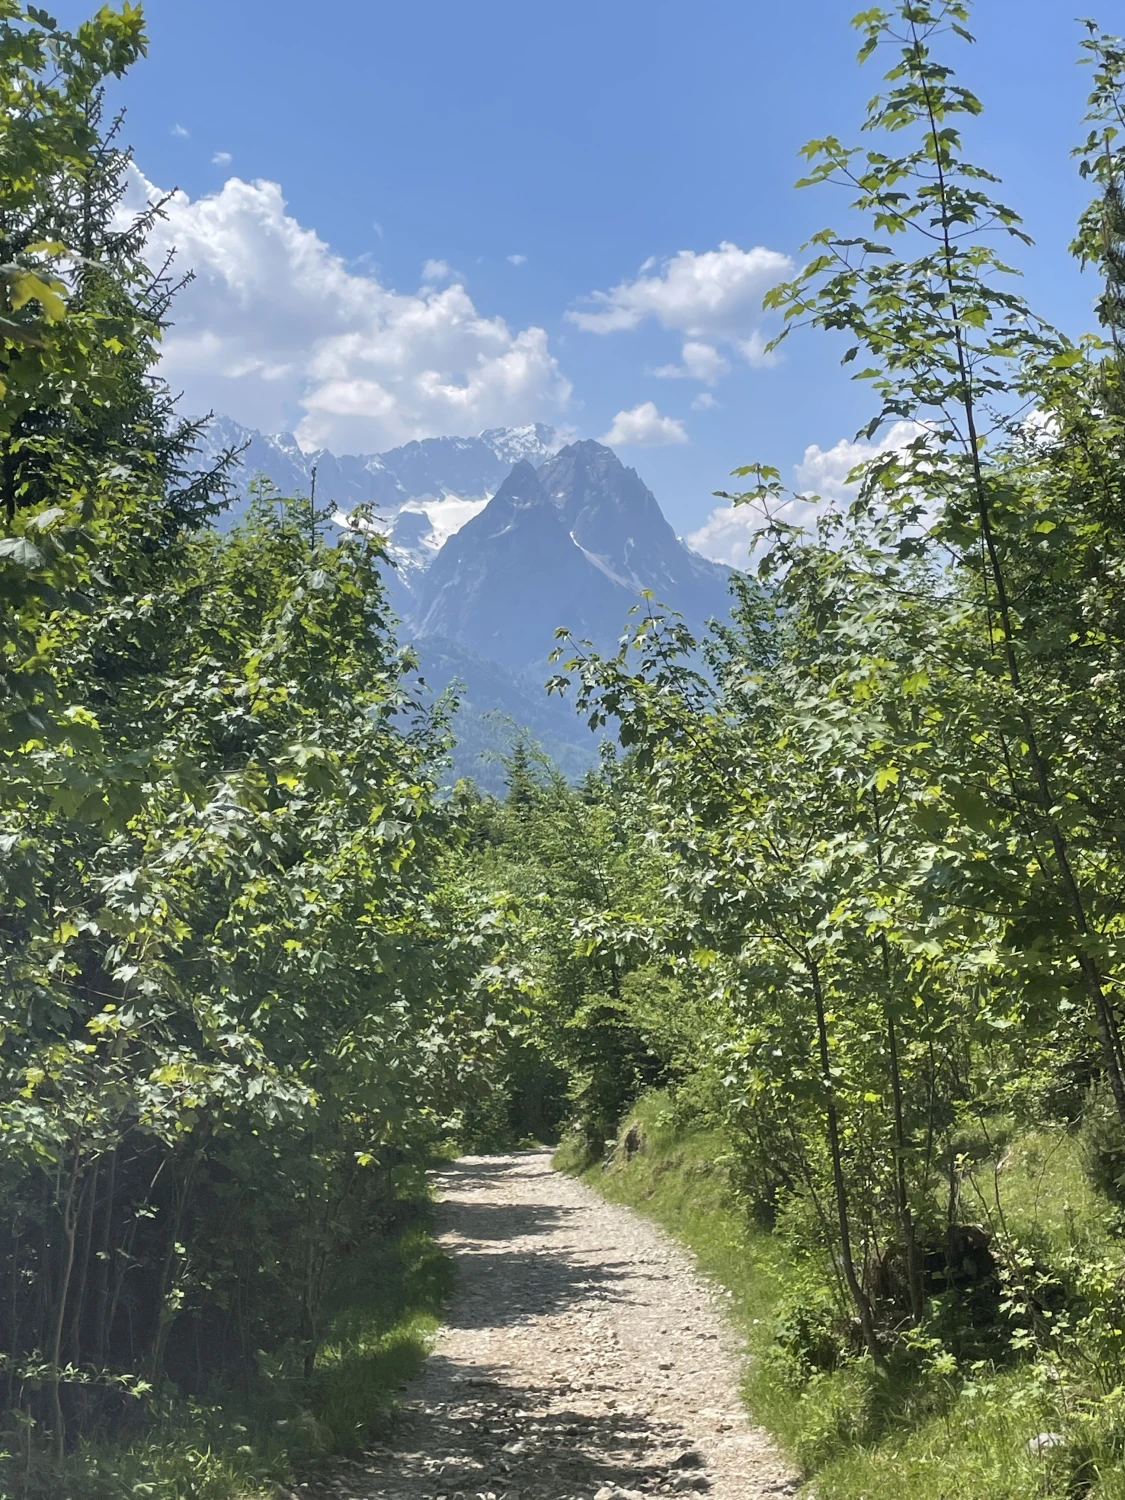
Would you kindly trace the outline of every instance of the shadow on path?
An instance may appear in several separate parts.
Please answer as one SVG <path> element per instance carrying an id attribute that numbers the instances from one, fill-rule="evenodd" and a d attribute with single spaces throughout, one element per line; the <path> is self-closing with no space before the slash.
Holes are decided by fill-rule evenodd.
<path id="1" fill-rule="evenodd" d="M 539 1317 L 580 1309 L 592 1301 L 617 1300 L 627 1269 L 610 1265 L 590 1265 L 566 1254 L 547 1255 L 533 1250 L 469 1249 L 457 1246 L 459 1293 L 447 1317 L 447 1326 L 456 1329 L 502 1329 Z"/>
<path id="2" fill-rule="evenodd" d="M 487 1366 L 467 1367 L 435 1355 L 433 1362 L 434 1387 L 447 1397 L 439 1406 L 430 1400 L 424 1413 L 404 1410 L 394 1451 L 399 1482 L 410 1481 L 413 1495 L 496 1494 L 518 1495 L 523 1500 L 557 1500 L 571 1496 L 592 1496 L 604 1486 L 651 1489 L 666 1473 L 666 1463 L 659 1456 L 676 1434 L 643 1416 L 606 1411 L 594 1416 L 566 1403 L 557 1391 L 509 1382 L 504 1371 Z"/>
<path id="3" fill-rule="evenodd" d="M 567 1231 L 583 1218 L 582 1210 L 549 1201 L 548 1196 L 557 1180 L 544 1153 L 483 1160 L 471 1158 L 440 1174 L 439 1228 L 449 1237 L 456 1256 L 459 1290 L 447 1319 L 448 1327 L 459 1329 L 502 1328 L 577 1308 L 591 1301 L 616 1297 L 630 1266 L 602 1258 L 596 1264 L 570 1250 Z M 513 1162 L 518 1162 L 520 1189 L 532 1202 L 485 1201 L 474 1195 L 496 1191 L 511 1179 Z M 537 1201 L 540 1182 L 544 1201 Z"/>
<path id="4" fill-rule="evenodd" d="M 466 1199 L 462 1201 L 450 1194 L 443 1203 L 440 1218 L 443 1227 L 448 1226 L 454 1234 L 469 1240 L 516 1240 L 562 1229 L 577 1215 L 578 1210 L 544 1204 L 508 1205 L 492 1205 Z"/>
<path id="5" fill-rule="evenodd" d="M 696 1277 L 643 1221 L 554 1173 L 544 1152 L 462 1160 L 439 1173 L 439 1230 L 456 1263 L 457 1289 L 435 1353 L 404 1398 L 390 1442 L 341 1470 L 333 1489 L 337 1500 L 585 1500 L 703 1495 L 715 1486 L 711 1500 L 755 1500 L 792 1493 L 792 1485 L 762 1439 L 749 1431 L 739 1409 L 737 1365 L 719 1353 L 721 1323 Z"/>

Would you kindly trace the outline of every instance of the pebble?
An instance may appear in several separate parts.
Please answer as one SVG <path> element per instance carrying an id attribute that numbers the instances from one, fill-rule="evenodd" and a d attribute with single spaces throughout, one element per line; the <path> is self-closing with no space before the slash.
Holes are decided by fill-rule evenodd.
<path id="1" fill-rule="evenodd" d="M 551 1169 L 549 1152 L 525 1152 L 502 1157 L 465 1157 L 438 1174 L 440 1241 L 454 1257 L 458 1284 L 449 1315 L 421 1377 L 407 1394 L 390 1440 L 364 1455 L 365 1500 L 635 1500 L 707 1492 L 710 1500 L 760 1500 L 792 1490 L 794 1478 L 763 1433 L 748 1422 L 740 1405 L 741 1356 L 716 1290 L 699 1275 L 687 1253 L 650 1222 Z M 331 1500 L 324 1484 L 308 1492 L 311 1500 Z"/>

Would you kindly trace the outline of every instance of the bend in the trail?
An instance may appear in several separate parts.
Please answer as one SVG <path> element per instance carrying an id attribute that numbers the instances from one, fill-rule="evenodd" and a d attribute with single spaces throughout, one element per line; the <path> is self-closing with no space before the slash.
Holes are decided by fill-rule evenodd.
<path id="1" fill-rule="evenodd" d="M 739 1397 L 740 1363 L 736 1342 L 710 1286 L 698 1275 L 689 1257 L 654 1225 L 551 1169 L 548 1152 L 528 1152 L 504 1157 L 465 1157 L 440 1174 L 439 1238 L 455 1257 L 458 1276 L 453 1304 L 421 1379 L 409 1389 L 393 1441 L 341 1476 L 335 1493 L 370 1500 L 604 1500 L 623 1495 L 709 1494 L 713 1500 L 756 1500 L 793 1493 L 794 1480 L 764 1434 L 747 1422 Z"/>

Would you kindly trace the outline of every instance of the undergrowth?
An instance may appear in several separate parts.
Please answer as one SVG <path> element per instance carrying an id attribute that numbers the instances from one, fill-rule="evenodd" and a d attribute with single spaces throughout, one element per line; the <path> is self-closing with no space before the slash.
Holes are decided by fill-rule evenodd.
<path id="1" fill-rule="evenodd" d="M 1083 1335 L 1081 1299 L 1098 1295 L 1092 1285 L 1071 1283 L 1066 1292 L 1077 1302 L 1069 1333 L 1050 1348 L 1032 1346 L 987 1358 L 955 1359 L 940 1335 L 940 1311 L 891 1358 L 889 1374 L 879 1375 L 866 1357 L 841 1351 L 827 1337 L 829 1296 L 811 1261 L 802 1261 L 779 1234 L 756 1223 L 732 1184 L 733 1155 L 720 1130 L 680 1119 L 667 1094 L 643 1097 L 622 1124 L 609 1163 L 591 1162 L 578 1141 L 566 1142 L 554 1160 L 612 1201 L 630 1205 L 654 1219 L 695 1252 L 700 1268 L 726 1291 L 734 1324 L 745 1332 L 749 1356 L 744 1394 L 751 1412 L 795 1462 L 818 1500 L 1125 1500 L 1125 1393 L 1114 1381 L 1115 1358 Z M 1092 1187 L 1084 1170 L 1081 1143 L 1061 1128 L 1014 1135 L 966 1176 L 966 1195 L 983 1227 L 1033 1249 L 1037 1265 L 1047 1261 L 1089 1283 L 1122 1267 L 1117 1213 Z"/>
<path id="2" fill-rule="evenodd" d="M 214 1500 L 275 1500 L 283 1488 L 386 1435 L 398 1391 L 419 1372 L 451 1288 L 451 1264 L 429 1234 L 427 1206 L 415 1205 L 406 1228 L 396 1237 L 375 1236 L 355 1248 L 336 1279 L 328 1311 L 328 1331 L 310 1380 L 304 1377 L 297 1349 L 260 1357 L 257 1378 L 250 1392 L 216 1391 L 207 1403 L 170 1399 L 152 1413 L 151 1423 L 133 1442 L 83 1445 L 59 1470 L 31 1453 L 8 1452 L 0 1458 L 0 1500 Z"/>

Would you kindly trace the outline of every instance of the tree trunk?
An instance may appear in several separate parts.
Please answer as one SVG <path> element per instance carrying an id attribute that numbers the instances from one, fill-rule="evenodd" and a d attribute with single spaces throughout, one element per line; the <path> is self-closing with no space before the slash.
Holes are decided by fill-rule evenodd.
<path id="1" fill-rule="evenodd" d="M 886 1360 L 875 1327 L 872 1307 L 855 1268 L 851 1239 L 848 1200 L 845 1181 L 835 1088 L 831 1076 L 831 1056 L 823 995 L 818 968 L 812 956 L 806 952 L 806 961 L 811 980 L 816 1013 L 819 1056 L 824 1094 L 827 1131 L 831 1159 L 842 1267 L 849 1291 L 858 1315 L 865 1344 L 877 1368 L 886 1372 Z"/>
<path id="2" fill-rule="evenodd" d="M 71 1277 L 73 1269 L 77 1228 L 77 1214 L 74 1201 L 77 1182 L 80 1174 L 77 1148 L 62 1211 L 64 1242 L 63 1263 L 56 1292 L 56 1305 L 50 1350 L 52 1403 L 54 1424 L 53 1445 L 56 1461 L 61 1464 L 65 1456 L 65 1422 L 61 1394 L 61 1363 L 62 1343 Z"/>

